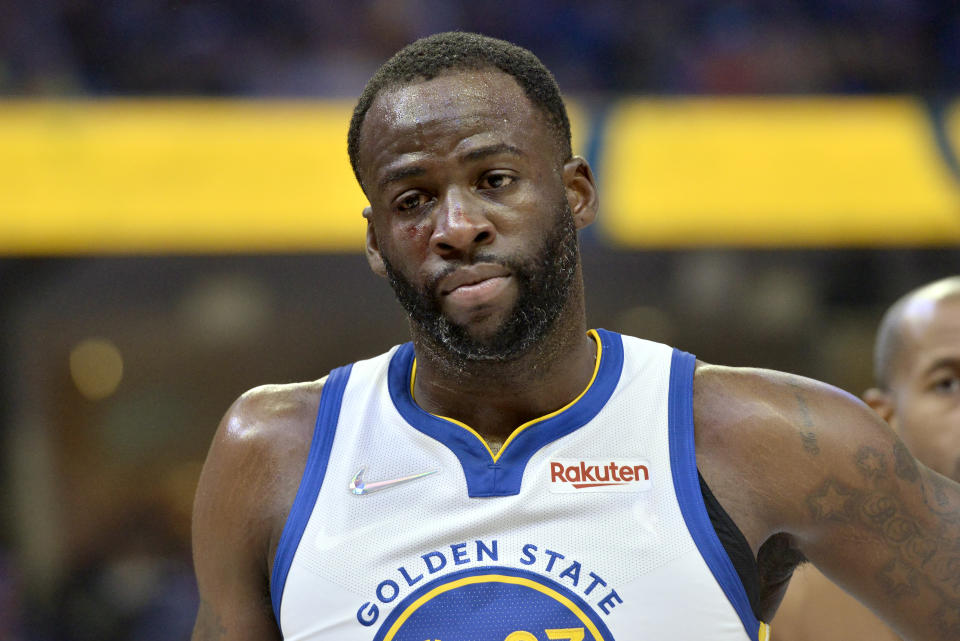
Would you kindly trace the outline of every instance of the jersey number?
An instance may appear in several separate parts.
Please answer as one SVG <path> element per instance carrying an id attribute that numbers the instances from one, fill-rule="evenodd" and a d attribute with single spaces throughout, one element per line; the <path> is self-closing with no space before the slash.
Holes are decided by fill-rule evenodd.
<path id="1" fill-rule="evenodd" d="M 547 629 L 544 631 L 550 641 L 583 641 L 586 631 L 582 628 L 566 628 L 564 629 Z M 503 641 L 540 641 L 535 635 L 527 631 L 519 630 L 509 633 Z M 425 641 L 441 641 L 438 639 L 432 640 L 428 639 Z"/>
<path id="2" fill-rule="evenodd" d="M 585 634 L 584 628 L 568 628 L 564 629 L 545 629 L 546 637 L 551 640 L 568 641 L 583 641 Z M 503 641 L 539 641 L 534 634 L 521 630 L 510 633 Z"/>

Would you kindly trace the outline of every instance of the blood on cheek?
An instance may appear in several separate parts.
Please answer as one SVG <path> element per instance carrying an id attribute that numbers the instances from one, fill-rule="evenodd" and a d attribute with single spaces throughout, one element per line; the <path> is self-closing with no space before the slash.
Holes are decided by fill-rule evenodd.
<path id="1" fill-rule="evenodd" d="M 415 254 L 422 258 L 429 252 L 429 243 L 433 227 L 427 220 L 421 220 L 417 221 L 404 221 L 396 224 L 392 234 L 396 242 L 403 246 L 403 252 L 410 254 Z"/>
<path id="2" fill-rule="evenodd" d="M 415 242 L 417 241 L 430 239 L 431 227 L 425 219 L 414 223 L 403 226 L 402 232 L 406 240 Z"/>

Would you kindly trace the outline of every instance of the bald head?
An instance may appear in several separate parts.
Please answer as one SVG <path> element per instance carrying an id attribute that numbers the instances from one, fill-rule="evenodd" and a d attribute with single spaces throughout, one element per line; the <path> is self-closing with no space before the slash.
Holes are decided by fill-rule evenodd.
<path id="1" fill-rule="evenodd" d="M 896 302 L 884 316 L 878 334 L 875 365 L 878 387 L 865 391 L 864 399 L 900 436 L 905 444 L 918 460 L 940 473 L 960 482 L 960 275 L 937 281 L 913 291 Z"/>
<path id="2" fill-rule="evenodd" d="M 875 346 L 874 361 L 874 373 L 876 384 L 882 389 L 889 389 L 907 343 L 911 340 L 911 335 L 928 323 L 940 303 L 954 299 L 960 299 L 960 275 L 938 280 L 911 291 L 902 297 L 887 310 L 879 327 Z"/>

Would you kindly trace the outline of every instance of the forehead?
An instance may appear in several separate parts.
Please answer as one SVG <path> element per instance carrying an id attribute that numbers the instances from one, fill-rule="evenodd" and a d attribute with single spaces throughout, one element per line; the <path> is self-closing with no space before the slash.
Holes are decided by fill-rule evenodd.
<path id="1" fill-rule="evenodd" d="M 387 89 L 381 92 L 369 110 L 376 116 L 379 111 L 394 127 L 414 126 L 426 123 L 440 116 L 459 117 L 479 116 L 510 117 L 528 115 L 534 108 L 515 79 L 506 73 L 495 70 L 470 70 L 446 73 L 429 80 L 414 82 Z"/>
<path id="2" fill-rule="evenodd" d="M 359 145 L 361 171 L 366 173 L 401 155 L 447 152 L 450 147 L 471 143 L 496 142 L 509 137 L 512 145 L 534 154 L 549 153 L 553 148 L 551 134 L 545 122 L 546 116 L 529 100 L 513 77 L 497 70 L 451 72 L 429 80 L 406 84 L 384 90 L 376 98 L 364 118 Z"/>
<path id="3" fill-rule="evenodd" d="M 921 298 L 910 302 L 904 311 L 901 327 L 902 337 L 909 361 L 915 366 L 923 367 L 926 362 L 948 357 L 960 358 L 960 295 L 942 299 Z"/>

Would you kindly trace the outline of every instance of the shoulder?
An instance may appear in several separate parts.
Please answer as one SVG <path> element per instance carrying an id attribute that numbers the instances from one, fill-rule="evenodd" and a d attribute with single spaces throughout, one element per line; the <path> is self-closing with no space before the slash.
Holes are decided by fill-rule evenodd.
<path id="1" fill-rule="evenodd" d="M 955 616 L 960 597 L 956 575 L 940 568 L 959 566 L 956 543 L 960 538 L 960 487 L 917 462 L 891 428 L 861 401 L 829 385 L 781 373 L 701 365 L 694 381 L 694 413 L 698 465 L 716 495 L 755 549 L 773 537 L 804 553 L 825 575 L 876 612 L 905 637 L 921 639 L 955 639 L 960 629 Z"/>
<path id="2" fill-rule="evenodd" d="M 303 437 L 312 435 L 312 428 L 325 378 L 310 382 L 259 386 L 244 393 L 231 405 L 220 424 L 215 438 L 230 446 L 259 451 L 264 449 L 271 450 L 285 443 L 302 441 Z"/>
<path id="3" fill-rule="evenodd" d="M 865 413 L 871 416 L 869 408 L 856 397 L 831 385 L 800 376 L 778 371 L 756 368 L 727 367 L 698 362 L 694 378 L 695 409 L 701 410 L 704 418 L 717 417 L 729 421 L 743 421 L 752 417 L 761 419 L 766 423 L 772 420 L 783 424 L 792 426 L 809 424 L 811 417 L 808 413 L 820 408 L 843 409 L 856 413 Z"/>
<path id="4" fill-rule="evenodd" d="M 734 511 L 740 512 L 752 544 L 759 544 L 777 532 L 796 530 L 810 510 L 808 500 L 822 485 L 824 478 L 834 473 L 858 474 L 858 458 L 875 456 L 889 466 L 899 442 L 886 424 L 855 396 L 825 383 L 787 373 L 763 369 L 727 367 L 698 363 L 694 378 L 694 416 L 698 461 L 701 471 L 724 505 L 731 504 Z"/>
<path id="5" fill-rule="evenodd" d="M 323 385 L 322 381 L 258 387 L 243 394 L 231 405 L 217 428 L 201 474 L 194 505 L 192 531 L 194 563 L 201 601 L 194 638 L 208 638 L 207 630 L 219 630 L 236 639 L 275 638 L 277 630 L 270 603 L 269 582 L 275 550 L 297 491 L 311 443 L 314 423 Z"/>
<path id="6" fill-rule="evenodd" d="M 228 409 L 215 434 L 208 458 L 208 466 L 215 457 L 222 457 L 231 463 L 233 473 L 244 477 L 249 482 L 255 469 L 270 469 L 273 480 L 296 471 L 297 478 L 302 470 L 313 434 L 314 425 L 324 380 L 314 382 L 261 386 L 245 392 Z"/>
<path id="7" fill-rule="evenodd" d="M 800 376 L 772 370 L 718 366 L 698 362 L 694 377 L 694 408 L 698 437 L 708 442 L 719 440 L 747 448 L 755 454 L 776 454 L 770 449 L 788 442 L 810 455 L 817 455 L 821 447 L 821 440 L 854 443 L 868 435 L 888 439 L 891 434 L 889 427 L 856 396 L 828 384 Z"/>
<path id="8" fill-rule="evenodd" d="M 312 439 L 315 421 L 324 380 L 312 382 L 261 386 L 245 392 L 229 408 L 216 431 L 202 472 L 194 509 L 194 528 L 219 532 L 240 528 L 249 534 L 255 556 L 270 562 L 302 475 Z"/>

